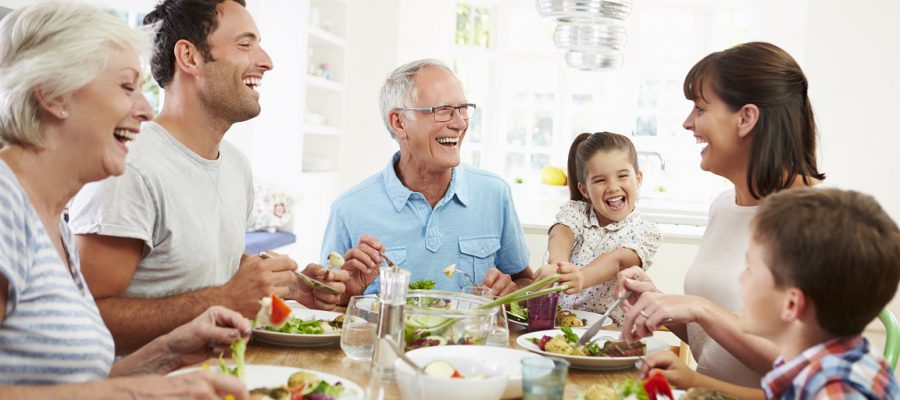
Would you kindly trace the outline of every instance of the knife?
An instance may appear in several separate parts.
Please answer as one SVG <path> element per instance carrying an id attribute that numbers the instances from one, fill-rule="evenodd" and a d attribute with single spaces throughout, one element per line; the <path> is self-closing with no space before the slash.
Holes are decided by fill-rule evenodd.
<path id="1" fill-rule="evenodd" d="M 319 289 L 331 294 L 339 294 L 340 292 L 336 289 L 322 282 L 300 272 L 294 271 L 295 275 L 304 280 L 306 284 L 314 289 Z M 264 251 L 259 253 L 259 257 L 265 259 L 272 258 L 272 255 Z"/>
<path id="2" fill-rule="evenodd" d="M 619 297 L 614 302 L 601 317 L 598 321 L 591 325 L 589 329 L 585 332 L 577 342 L 576 346 L 584 345 L 590 341 L 590 339 L 594 337 L 603 325 L 605 321 L 609 316 L 620 304 L 626 297 L 630 296 L 633 292 L 629 290 Z"/>

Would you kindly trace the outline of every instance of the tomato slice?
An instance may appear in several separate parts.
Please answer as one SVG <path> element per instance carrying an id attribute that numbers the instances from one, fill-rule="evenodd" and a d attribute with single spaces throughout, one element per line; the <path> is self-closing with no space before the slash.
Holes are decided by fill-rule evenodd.
<path id="1" fill-rule="evenodd" d="M 658 394 L 664 395 L 671 399 L 675 398 L 672 393 L 671 388 L 669 384 L 663 375 L 659 370 L 652 370 L 647 379 L 643 382 L 645 392 L 647 393 L 649 400 L 656 400 Z"/>
<path id="2" fill-rule="evenodd" d="M 452 373 L 451 378 L 463 378 L 463 376 L 458 372 L 460 371 L 454 370 L 453 375 Z"/>
<path id="3" fill-rule="evenodd" d="M 274 294 L 271 294 L 271 302 L 272 308 L 270 320 L 273 324 L 279 324 L 285 321 L 291 314 L 291 310 L 281 298 Z"/>

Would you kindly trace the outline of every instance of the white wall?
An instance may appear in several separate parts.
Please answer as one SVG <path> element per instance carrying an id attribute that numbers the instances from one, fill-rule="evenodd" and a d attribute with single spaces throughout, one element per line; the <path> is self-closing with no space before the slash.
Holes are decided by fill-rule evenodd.
<path id="1" fill-rule="evenodd" d="M 900 180 L 895 176 L 900 148 L 900 132 L 896 118 L 900 107 L 900 47 L 893 42 L 900 37 L 900 3 L 892 0 L 875 0 L 851 4 L 836 0 L 816 0 L 810 2 L 807 34 L 806 61 L 803 66 L 810 82 L 810 94 L 819 125 L 821 136 L 821 168 L 828 176 L 827 183 L 844 188 L 849 188 L 872 194 L 896 221 L 900 221 Z M 896 296 L 890 307 L 894 313 L 900 315 L 900 302 Z"/>

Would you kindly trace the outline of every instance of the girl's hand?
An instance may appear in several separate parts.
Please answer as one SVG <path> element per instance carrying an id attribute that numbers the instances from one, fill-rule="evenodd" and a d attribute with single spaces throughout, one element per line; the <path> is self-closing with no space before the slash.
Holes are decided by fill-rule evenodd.
<path id="1" fill-rule="evenodd" d="M 652 370 L 659 370 L 669 383 L 676 388 L 681 389 L 687 389 L 695 386 L 699 373 L 693 370 L 689 367 L 676 355 L 670 351 L 660 351 L 649 355 L 644 358 L 641 364 L 642 378 L 647 377 Z"/>
<path id="2" fill-rule="evenodd" d="M 545 264 L 537 269 L 535 273 L 534 281 L 538 281 L 545 278 L 556 274 L 557 268 L 556 264 Z M 537 288 L 534 290 L 539 290 L 543 288 Z"/>
<path id="3" fill-rule="evenodd" d="M 697 296 L 677 295 L 670 295 L 646 291 L 634 305 L 625 305 L 625 317 L 622 323 L 622 338 L 627 341 L 632 342 L 644 337 L 652 336 L 654 331 L 664 325 L 675 324 L 684 324 L 697 321 L 704 312 L 706 299 Z"/>
<path id="4" fill-rule="evenodd" d="M 568 262 L 561 262 L 556 263 L 555 267 L 556 267 L 555 273 L 559 273 L 561 276 L 560 280 L 558 281 L 560 285 L 568 285 L 569 289 L 565 290 L 565 294 L 572 295 L 577 294 L 583 290 L 584 279 L 578 267 Z"/>

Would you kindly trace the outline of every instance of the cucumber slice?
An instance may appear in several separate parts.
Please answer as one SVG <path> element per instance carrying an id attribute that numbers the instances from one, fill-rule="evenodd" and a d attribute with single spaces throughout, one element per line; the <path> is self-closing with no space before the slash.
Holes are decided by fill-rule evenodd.
<path id="1" fill-rule="evenodd" d="M 449 363 L 445 361 L 440 360 L 436 360 L 426 365 L 424 368 L 425 373 L 429 376 L 439 378 L 449 379 L 454 376 L 457 372 L 453 366 Z"/>
<path id="2" fill-rule="evenodd" d="M 407 318 L 406 324 L 410 327 L 417 329 L 425 329 L 433 327 L 445 322 L 447 319 L 439 317 L 428 315 L 415 315 Z"/>

